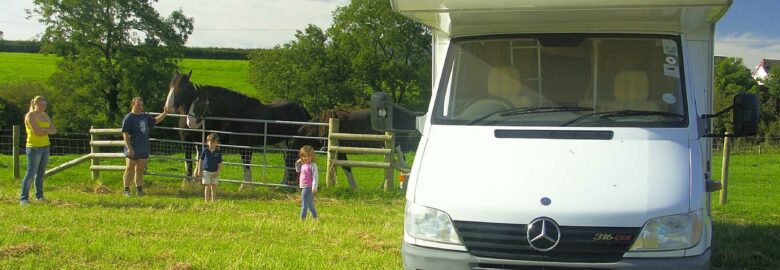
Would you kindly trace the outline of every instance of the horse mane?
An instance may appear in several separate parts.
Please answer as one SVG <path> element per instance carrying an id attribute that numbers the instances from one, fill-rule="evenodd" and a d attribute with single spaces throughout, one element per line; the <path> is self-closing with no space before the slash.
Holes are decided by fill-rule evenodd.
<path id="1" fill-rule="evenodd" d="M 206 85 L 196 84 L 192 84 L 196 92 L 200 92 L 201 90 L 208 91 L 208 95 L 218 95 L 229 99 L 244 100 L 248 102 L 257 103 L 249 105 L 264 105 L 260 101 L 255 98 L 251 97 L 247 95 L 230 89 L 218 86 Z"/>
<path id="2" fill-rule="evenodd" d="M 351 112 L 341 108 L 337 108 L 322 112 L 317 118 L 316 122 L 325 123 L 329 123 L 329 118 L 344 119 L 349 117 Z M 320 136 L 326 136 L 328 133 L 328 126 L 318 126 L 318 131 Z"/>

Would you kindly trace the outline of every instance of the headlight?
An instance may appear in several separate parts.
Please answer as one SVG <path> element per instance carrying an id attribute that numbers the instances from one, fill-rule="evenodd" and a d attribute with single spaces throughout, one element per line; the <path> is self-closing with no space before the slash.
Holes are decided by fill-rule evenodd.
<path id="1" fill-rule="evenodd" d="M 447 213 L 439 210 L 423 206 L 415 205 L 409 202 L 406 207 L 405 220 L 405 231 L 411 236 L 418 239 L 443 243 L 460 245 L 461 242 L 455 230 L 451 220 Z"/>
<path id="2" fill-rule="evenodd" d="M 702 214 L 701 209 L 690 213 L 656 218 L 649 221 L 645 224 L 639 236 L 629 251 L 660 251 L 686 249 L 695 246 L 700 240 L 702 232 Z"/>

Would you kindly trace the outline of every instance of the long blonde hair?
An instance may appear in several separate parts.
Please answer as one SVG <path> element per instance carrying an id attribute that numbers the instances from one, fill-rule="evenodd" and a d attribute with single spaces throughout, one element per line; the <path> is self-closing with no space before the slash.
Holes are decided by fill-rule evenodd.
<path id="1" fill-rule="evenodd" d="M 36 104 L 42 100 L 46 100 L 45 97 L 41 96 L 36 96 L 32 99 L 31 99 L 29 108 L 28 113 L 34 111 L 36 106 L 38 105 Z"/>
<path id="2" fill-rule="evenodd" d="M 311 161 L 313 164 L 316 160 L 316 156 L 313 147 L 309 145 L 305 145 L 300 149 L 299 154 L 300 157 L 306 156 L 311 157 Z"/>

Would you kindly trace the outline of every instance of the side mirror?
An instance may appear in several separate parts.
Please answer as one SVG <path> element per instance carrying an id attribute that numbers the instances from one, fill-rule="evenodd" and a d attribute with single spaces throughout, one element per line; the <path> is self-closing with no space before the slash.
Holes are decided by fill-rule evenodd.
<path id="1" fill-rule="evenodd" d="M 392 99 L 388 93 L 382 92 L 376 92 L 371 95 L 370 106 L 371 125 L 374 130 L 382 132 L 391 131 L 393 130 L 393 107 Z"/>
<path id="2" fill-rule="evenodd" d="M 760 113 L 759 100 L 757 95 L 742 93 L 735 96 L 733 102 L 733 115 L 732 120 L 734 131 L 734 136 L 749 136 L 757 134 Z"/>
<path id="3" fill-rule="evenodd" d="M 372 129 L 382 132 L 386 132 L 390 131 L 395 132 L 417 132 L 417 126 L 418 116 L 424 115 L 424 113 L 412 111 L 399 105 L 394 104 L 390 95 L 384 92 L 377 92 L 372 94 L 370 104 L 370 112 Z"/>
<path id="4" fill-rule="evenodd" d="M 700 116 L 704 119 L 715 118 L 729 111 L 733 110 L 732 120 L 733 134 L 728 135 L 722 134 L 707 134 L 703 137 L 739 137 L 756 135 L 757 133 L 760 114 L 760 108 L 758 96 L 754 94 L 740 93 L 735 96 L 733 100 L 733 105 L 715 114 L 708 114 Z"/>

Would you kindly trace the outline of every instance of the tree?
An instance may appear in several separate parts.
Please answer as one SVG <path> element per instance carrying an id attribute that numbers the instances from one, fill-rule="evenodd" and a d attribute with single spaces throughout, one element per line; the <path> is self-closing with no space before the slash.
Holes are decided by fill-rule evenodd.
<path id="1" fill-rule="evenodd" d="M 338 8 L 334 13 L 334 23 L 328 30 L 328 35 L 332 37 L 335 49 L 346 58 L 350 59 L 352 78 L 364 86 L 361 95 L 368 96 L 374 92 L 382 91 L 390 93 L 396 103 L 407 104 L 409 98 L 426 104 L 430 96 L 430 72 L 431 66 L 430 31 L 422 25 L 392 11 L 389 1 L 361 0 L 354 0 L 347 6 Z"/>
<path id="2" fill-rule="evenodd" d="M 759 91 L 761 99 L 761 106 L 763 125 L 761 130 L 768 136 L 776 136 L 780 135 L 780 119 L 778 119 L 778 115 L 780 115 L 780 67 L 772 67 L 769 72 L 768 76 L 763 81 L 763 86 L 761 86 Z"/>
<path id="3" fill-rule="evenodd" d="M 90 124 L 118 125 L 122 114 L 129 110 L 125 106 L 133 96 L 141 96 L 146 100 L 147 108 L 151 106 L 160 108 L 167 90 L 166 84 L 181 58 L 185 43 L 193 29 L 193 19 L 185 16 L 179 9 L 163 19 L 151 5 L 151 1 L 115 0 L 34 0 L 35 8 L 27 11 L 29 17 L 36 16 L 47 27 L 41 38 L 44 51 L 55 53 L 63 58 L 50 80 L 50 85 L 62 92 L 62 100 L 57 109 L 63 112 L 58 115 L 75 121 L 65 129 L 85 129 Z"/>
<path id="4" fill-rule="evenodd" d="M 320 28 L 314 25 L 309 25 L 304 31 L 296 31 L 295 40 L 268 50 L 256 50 L 250 57 L 250 79 L 261 92 L 259 96 L 270 99 L 279 98 L 300 102 L 312 113 L 317 113 L 337 106 L 350 107 L 356 103 L 354 87 L 349 85 L 349 60 L 335 54 L 327 36 Z"/>
<path id="5" fill-rule="evenodd" d="M 335 107 L 349 108 L 356 107 L 367 107 L 371 94 L 378 91 L 384 91 L 392 94 L 395 102 L 419 109 L 426 107 L 430 96 L 430 72 L 431 52 L 429 47 L 430 33 L 426 28 L 392 11 L 388 2 L 359 0 L 339 9 L 334 14 L 334 24 L 325 32 L 317 26 L 310 25 L 302 31 L 296 31 L 295 40 L 269 50 L 259 50 L 250 55 L 250 79 L 261 92 L 260 97 L 281 98 L 302 102 L 312 113 Z"/>
<path id="6" fill-rule="evenodd" d="M 752 77 L 750 70 L 745 67 L 741 58 L 736 58 L 730 57 L 720 59 L 715 63 L 714 86 L 714 109 L 716 112 L 724 109 L 732 105 L 734 96 L 739 93 L 758 93 L 758 85 Z M 715 133 L 721 133 L 730 129 L 730 122 L 725 118 L 715 119 Z"/>

